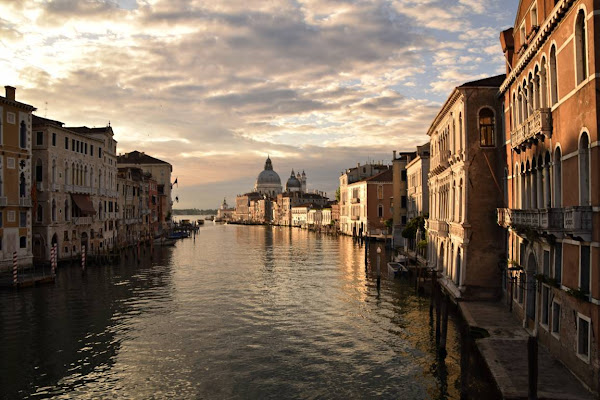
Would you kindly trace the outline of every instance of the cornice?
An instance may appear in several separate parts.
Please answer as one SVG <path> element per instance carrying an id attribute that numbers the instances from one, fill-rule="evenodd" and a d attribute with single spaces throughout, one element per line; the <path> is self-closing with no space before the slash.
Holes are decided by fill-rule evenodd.
<path id="1" fill-rule="evenodd" d="M 427 135 L 431 137 L 435 130 L 434 128 L 437 126 L 446 114 L 454 105 L 459 98 L 461 93 L 457 86 L 453 91 L 440 110 L 434 119 L 428 130 Z"/>
<path id="2" fill-rule="evenodd" d="M 515 81 L 517 76 L 521 73 L 546 41 L 546 40 L 576 0 L 561 0 L 554 8 L 551 15 L 546 20 L 539 30 L 522 57 L 518 61 L 516 66 L 507 77 L 500 88 L 500 93 L 504 94 L 510 85 Z"/>

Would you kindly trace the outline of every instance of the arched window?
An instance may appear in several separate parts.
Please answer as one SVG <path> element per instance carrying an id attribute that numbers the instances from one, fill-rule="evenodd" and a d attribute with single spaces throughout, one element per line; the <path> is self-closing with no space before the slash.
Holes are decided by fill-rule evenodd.
<path id="1" fill-rule="evenodd" d="M 503 188 L 504 201 L 504 205 L 507 206 L 508 206 L 508 172 L 507 168 L 504 168 Z"/>
<path id="2" fill-rule="evenodd" d="M 51 214 L 52 222 L 55 222 L 56 220 L 56 202 L 53 198 L 52 203 Z"/>
<path id="3" fill-rule="evenodd" d="M 20 128 L 20 137 L 19 135 L 20 141 L 19 140 L 20 146 L 20 148 L 26 148 L 27 146 L 26 142 L 27 138 L 27 129 L 26 125 L 24 121 L 21 121 Z"/>
<path id="4" fill-rule="evenodd" d="M 37 222 L 41 223 L 42 221 L 43 223 L 43 208 L 41 204 L 38 204 L 37 208 L 37 212 L 36 216 Z"/>
<path id="5" fill-rule="evenodd" d="M 553 207 L 558 208 L 562 207 L 562 158 L 561 149 L 557 148 L 555 152 L 554 159 L 553 174 L 554 188 Z"/>
<path id="6" fill-rule="evenodd" d="M 550 54 L 550 100 L 552 106 L 557 103 L 558 99 L 557 73 L 556 47 L 553 45 Z"/>
<path id="7" fill-rule="evenodd" d="M 76 174 L 75 165 L 76 164 L 72 163 L 71 168 L 71 185 L 75 185 L 76 183 L 75 178 Z"/>
<path id="8" fill-rule="evenodd" d="M 584 9 L 578 11 L 575 27 L 575 56 L 576 64 L 577 84 L 579 84 L 587 78 L 587 34 Z"/>
<path id="9" fill-rule="evenodd" d="M 550 152 L 546 151 L 544 162 L 543 176 L 544 186 L 544 208 L 551 208 L 551 182 L 550 173 L 551 159 Z"/>
<path id="10" fill-rule="evenodd" d="M 491 109 L 486 107 L 480 110 L 479 117 L 480 147 L 494 147 L 495 145 L 494 129 L 495 123 L 494 113 Z"/>
<path id="11" fill-rule="evenodd" d="M 546 59 L 542 58 L 540 74 L 540 107 L 542 108 L 546 108 L 547 106 L 547 98 L 548 94 L 547 90 L 547 76 Z"/>
<path id="12" fill-rule="evenodd" d="M 52 183 L 56 183 L 56 160 L 52 160 L 52 173 L 51 179 L 52 177 Z"/>
<path id="13" fill-rule="evenodd" d="M 589 177 L 590 163 L 590 157 L 589 153 L 590 151 L 589 138 L 587 132 L 584 132 L 581 137 L 579 143 L 579 178 L 580 206 L 586 206 L 590 204 L 590 181 Z"/>

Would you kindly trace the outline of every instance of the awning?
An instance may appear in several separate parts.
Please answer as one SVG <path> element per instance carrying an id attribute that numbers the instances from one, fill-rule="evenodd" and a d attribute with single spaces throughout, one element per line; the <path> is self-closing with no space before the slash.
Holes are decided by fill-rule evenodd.
<path id="1" fill-rule="evenodd" d="M 75 204 L 80 210 L 83 215 L 92 215 L 97 214 L 90 199 L 88 195 L 76 194 L 71 194 L 72 200 Z"/>

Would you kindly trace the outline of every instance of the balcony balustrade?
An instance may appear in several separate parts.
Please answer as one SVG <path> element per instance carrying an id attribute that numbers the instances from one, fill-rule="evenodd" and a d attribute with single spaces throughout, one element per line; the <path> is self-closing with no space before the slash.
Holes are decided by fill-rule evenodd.
<path id="1" fill-rule="evenodd" d="M 449 231 L 452 236 L 462 239 L 463 241 L 467 239 L 467 230 L 462 224 L 458 223 L 453 223 L 449 224 Z"/>
<path id="2" fill-rule="evenodd" d="M 516 129 L 511 132 L 511 147 L 518 152 L 540 139 L 544 137 L 550 137 L 552 132 L 552 116 L 550 108 L 540 108 L 542 109 L 535 110 L 524 122 L 516 127 Z"/>
<path id="3" fill-rule="evenodd" d="M 551 234 L 569 235 L 581 238 L 585 240 L 591 240 L 592 230 L 592 207 L 570 207 L 568 208 L 534 209 L 530 210 L 514 209 L 498 209 L 498 224 L 506 228 L 510 227 L 517 228 L 527 228 L 543 232 L 553 233 Z"/>
<path id="4" fill-rule="evenodd" d="M 73 185 L 65 184 L 64 187 L 65 192 L 69 192 L 67 193 L 73 192 Z"/>
<path id="5" fill-rule="evenodd" d="M 32 203 L 31 198 L 27 197 L 21 197 L 19 200 L 19 206 L 22 207 L 31 207 L 32 205 Z"/>
<path id="6" fill-rule="evenodd" d="M 444 237 L 448 235 L 449 230 L 449 226 L 447 222 L 443 221 L 435 220 L 433 220 L 429 219 L 427 225 L 427 229 L 438 233 L 438 235 Z"/>
<path id="7" fill-rule="evenodd" d="M 52 183 L 51 187 L 52 191 L 55 191 L 56 192 L 60 190 L 60 184 L 56 183 Z"/>
<path id="8" fill-rule="evenodd" d="M 438 152 L 435 156 L 431 157 L 430 170 L 431 171 L 436 174 L 441 172 L 449 167 L 449 163 L 450 151 L 448 150 Z"/>
<path id="9" fill-rule="evenodd" d="M 577 207 L 569 207 L 564 209 L 564 226 L 566 233 L 584 240 L 585 241 L 592 241 L 592 224 L 593 212 L 591 207 L 579 206 Z"/>
<path id="10" fill-rule="evenodd" d="M 83 225 L 91 225 L 93 221 L 93 217 L 74 217 L 73 219 L 73 223 L 78 226 Z"/>
<path id="11" fill-rule="evenodd" d="M 352 203 L 350 204 L 355 204 L 360 203 L 360 198 L 352 198 L 350 202 Z"/>
<path id="12" fill-rule="evenodd" d="M 352 221 L 356 221 L 360 219 L 360 216 L 354 215 L 352 215 L 351 218 Z"/>

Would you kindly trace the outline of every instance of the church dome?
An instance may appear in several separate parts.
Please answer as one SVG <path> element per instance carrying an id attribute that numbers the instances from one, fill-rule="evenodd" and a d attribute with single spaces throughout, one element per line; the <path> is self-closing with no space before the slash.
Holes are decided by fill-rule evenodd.
<path id="1" fill-rule="evenodd" d="M 276 185 L 281 185 L 281 181 L 279 176 L 273 169 L 271 159 L 267 158 L 264 169 L 258 176 L 256 183 L 256 185 L 271 185 L 275 184 Z"/>
<path id="2" fill-rule="evenodd" d="M 293 191 L 300 190 L 301 186 L 302 186 L 300 181 L 295 175 L 294 171 L 292 169 L 291 175 L 286 184 L 286 190 L 289 191 Z"/>

